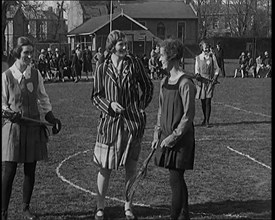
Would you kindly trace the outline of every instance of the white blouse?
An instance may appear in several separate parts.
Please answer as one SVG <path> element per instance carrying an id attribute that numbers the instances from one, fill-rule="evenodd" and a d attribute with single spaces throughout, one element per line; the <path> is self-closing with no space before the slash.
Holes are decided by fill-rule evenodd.
<path id="1" fill-rule="evenodd" d="M 38 103 L 40 106 L 43 113 L 48 113 L 46 112 L 52 111 L 52 106 L 50 102 L 49 97 L 46 92 L 44 86 L 43 79 L 39 71 L 37 71 L 38 73 L 38 86 L 37 91 Z M 9 93 L 7 80 L 6 76 L 7 75 L 2 73 L 2 110 L 6 110 L 9 109 L 8 97 L 8 93 Z M 31 77 L 31 66 L 28 66 L 24 72 L 22 74 L 18 69 L 15 64 L 12 64 L 14 65 L 9 68 L 12 73 L 14 78 L 20 83 L 21 81 L 23 76 L 27 79 Z"/>

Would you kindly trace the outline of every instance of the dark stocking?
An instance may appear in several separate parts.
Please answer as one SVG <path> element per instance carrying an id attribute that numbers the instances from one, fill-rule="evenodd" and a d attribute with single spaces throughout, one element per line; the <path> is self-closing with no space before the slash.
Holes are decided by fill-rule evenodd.
<path id="1" fill-rule="evenodd" d="M 176 219 L 181 215 L 185 215 L 183 216 L 189 217 L 188 202 L 188 192 L 186 184 L 184 178 L 184 170 L 173 170 L 169 169 L 170 177 L 170 184 L 172 192 L 172 196 L 171 213 L 171 219 Z"/>
<path id="2" fill-rule="evenodd" d="M 206 104 L 206 123 L 209 124 L 209 122 L 211 111 L 211 98 L 206 98 L 205 102 L 206 102 L 205 106 Z"/>
<path id="3" fill-rule="evenodd" d="M 206 99 L 201 99 L 201 104 L 204 117 L 202 124 L 205 124 L 206 120 Z"/>
<path id="4" fill-rule="evenodd" d="M 34 163 L 24 163 L 24 174 L 23 191 L 23 202 L 24 206 L 26 204 L 28 205 L 30 202 L 34 186 L 35 180 L 35 176 L 36 162 L 32 162 Z"/>
<path id="5" fill-rule="evenodd" d="M 16 172 L 17 167 L 17 163 L 13 162 L 2 162 L 2 207 L 1 205 L 2 212 L 5 211 L 7 211 L 9 204 L 10 199 L 12 190 L 12 186 L 13 182 Z"/>

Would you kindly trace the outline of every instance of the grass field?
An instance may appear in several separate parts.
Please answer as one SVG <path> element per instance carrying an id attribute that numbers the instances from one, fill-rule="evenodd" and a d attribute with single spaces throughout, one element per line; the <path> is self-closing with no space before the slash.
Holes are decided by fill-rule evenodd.
<path id="1" fill-rule="evenodd" d="M 196 100 L 195 132 L 196 140 L 195 163 L 194 170 L 187 171 L 185 175 L 189 191 L 189 198 L 191 219 L 271 219 L 271 79 L 237 78 L 227 77 L 229 78 L 219 78 L 220 84 L 216 86 L 216 90 L 212 105 L 211 128 L 201 127 L 202 113 L 200 102 Z M 100 114 L 90 102 L 91 83 L 83 81 L 76 84 L 71 82 L 46 84 L 46 89 L 51 99 L 55 115 L 59 117 L 64 125 L 59 135 L 50 137 L 49 150 L 50 161 L 38 163 L 37 169 L 36 182 L 31 205 L 33 210 L 44 220 L 67 219 L 93 219 L 93 212 L 96 202 L 95 198 L 97 169 L 92 162 L 92 154 L 95 141 L 97 122 Z M 140 219 L 168 219 L 171 195 L 168 180 L 168 170 L 158 168 L 150 161 L 147 177 L 140 185 L 137 190 L 134 199 L 135 204 L 134 209 Z M 109 219 L 120 219 L 124 218 L 123 207 L 123 179 L 124 169 L 112 173 L 108 195 L 106 213 Z M 158 103 L 159 81 L 154 81 L 155 90 L 153 100 L 147 109 L 147 124 L 139 164 L 140 165 L 145 158 L 149 154 Z M 21 220 L 22 182 L 22 165 L 20 165 L 15 179 L 9 211 L 10 220 Z M 227 60 L 225 65 L 227 74 L 232 77 L 237 60 Z M 194 63 L 190 59 L 186 64 L 186 69 L 192 71 Z"/>

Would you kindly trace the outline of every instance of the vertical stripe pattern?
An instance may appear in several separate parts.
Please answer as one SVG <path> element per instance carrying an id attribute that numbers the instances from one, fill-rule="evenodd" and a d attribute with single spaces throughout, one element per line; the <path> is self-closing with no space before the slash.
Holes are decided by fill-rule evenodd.
<path id="1" fill-rule="evenodd" d="M 98 132 L 97 141 L 106 144 L 111 144 L 116 140 L 119 123 L 124 121 L 133 137 L 142 137 L 146 122 L 146 114 L 142 111 L 148 106 L 152 99 L 153 91 L 153 84 L 145 70 L 140 60 L 132 55 L 128 55 L 124 58 L 123 65 L 123 78 L 119 84 L 118 78 L 113 69 L 111 58 L 106 59 L 102 64 L 100 64 L 96 70 L 92 91 L 91 100 L 94 105 L 101 111 L 101 116 L 98 128 Z M 122 114 L 118 114 L 113 111 L 111 107 L 111 102 L 117 102 L 125 108 L 125 110 Z"/>

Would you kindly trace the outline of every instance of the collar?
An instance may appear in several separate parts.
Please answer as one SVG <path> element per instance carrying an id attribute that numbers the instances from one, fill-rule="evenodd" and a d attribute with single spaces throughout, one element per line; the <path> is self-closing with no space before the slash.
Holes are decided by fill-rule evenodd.
<path id="1" fill-rule="evenodd" d="M 20 82 L 23 76 L 27 79 L 29 79 L 31 76 L 31 67 L 29 64 L 23 73 L 21 72 L 20 71 L 16 66 L 15 63 L 10 67 L 10 69 L 12 73 L 14 78 Z"/>

